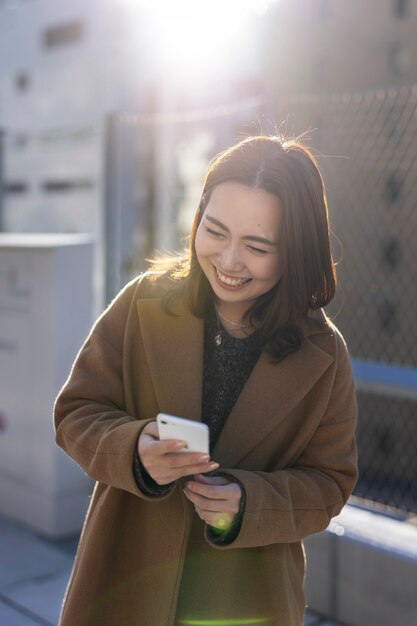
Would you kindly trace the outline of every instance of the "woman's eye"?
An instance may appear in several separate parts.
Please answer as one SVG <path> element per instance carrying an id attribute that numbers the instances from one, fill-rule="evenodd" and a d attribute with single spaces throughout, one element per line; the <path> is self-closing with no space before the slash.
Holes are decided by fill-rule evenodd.
<path id="1" fill-rule="evenodd" d="M 207 227 L 206 229 L 209 234 L 215 237 L 219 237 L 217 238 L 223 237 L 223 234 L 219 232 Z"/>
<path id="2" fill-rule="evenodd" d="M 267 250 L 258 248 L 253 246 L 248 246 L 249 249 L 254 252 L 258 254 L 263 255 L 267 254 Z"/>

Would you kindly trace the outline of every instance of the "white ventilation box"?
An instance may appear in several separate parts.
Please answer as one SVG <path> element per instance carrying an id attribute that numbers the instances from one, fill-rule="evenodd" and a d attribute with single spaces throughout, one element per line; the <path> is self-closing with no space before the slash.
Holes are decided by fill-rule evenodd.
<path id="1" fill-rule="evenodd" d="M 63 536 L 78 531 L 82 524 L 91 490 L 91 482 L 79 467 L 55 445 L 52 410 L 54 399 L 69 373 L 71 365 L 92 324 L 92 268 L 93 246 L 91 237 L 82 235 L 2 234 L 0 236 L 0 514 L 23 522 L 38 532 L 53 537 Z"/>

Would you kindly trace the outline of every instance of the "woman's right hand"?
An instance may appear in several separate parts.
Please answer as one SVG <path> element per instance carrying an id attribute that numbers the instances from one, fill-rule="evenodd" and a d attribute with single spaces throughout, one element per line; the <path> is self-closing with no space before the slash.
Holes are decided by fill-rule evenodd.
<path id="1" fill-rule="evenodd" d="M 150 422 L 142 431 L 138 441 L 138 453 L 142 463 L 148 473 L 154 481 L 160 485 L 164 485 L 172 482 L 182 477 L 201 473 L 203 474 L 214 470 L 218 468 L 219 464 L 214 462 L 210 462 L 210 457 L 206 454 L 191 452 L 178 452 L 186 446 L 184 441 L 174 439 L 159 441 L 158 427 L 156 422 Z"/>

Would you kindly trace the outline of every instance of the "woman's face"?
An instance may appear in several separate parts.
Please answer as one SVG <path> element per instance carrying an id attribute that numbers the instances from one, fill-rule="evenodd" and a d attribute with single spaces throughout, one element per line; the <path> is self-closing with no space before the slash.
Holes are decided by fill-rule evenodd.
<path id="1" fill-rule="evenodd" d="M 265 293 L 275 286 L 281 277 L 280 260 L 280 248 L 282 212 L 279 200 L 273 195 L 261 189 L 255 189 L 233 181 L 227 181 L 214 188 L 200 224 L 197 230 L 195 244 L 198 261 L 214 292 L 217 303 L 223 313 L 241 317 L 259 296 Z"/>

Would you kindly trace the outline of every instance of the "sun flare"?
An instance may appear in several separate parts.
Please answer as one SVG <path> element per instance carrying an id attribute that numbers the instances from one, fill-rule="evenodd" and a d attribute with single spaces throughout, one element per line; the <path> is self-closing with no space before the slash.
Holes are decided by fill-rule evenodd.
<path id="1" fill-rule="evenodd" d="M 222 68 L 222 62 L 226 65 L 230 62 L 230 57 L 240 46 L 244 46 L 251 26 L 251 21 L 255 16 L 264 14 L 271 0 L 211 0 L 207 3 L 200 0 L 135 0 L 125 0 L 133 11 L 135 6 L 140 9 L 147 22 L 147 27 L 153 47 L 152 52 L 165 69 L 175 72 L 176 76 L 180 75 L 191 76 L 197 73 L 206 72 L 214 67 Z"/>

